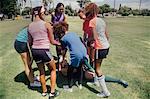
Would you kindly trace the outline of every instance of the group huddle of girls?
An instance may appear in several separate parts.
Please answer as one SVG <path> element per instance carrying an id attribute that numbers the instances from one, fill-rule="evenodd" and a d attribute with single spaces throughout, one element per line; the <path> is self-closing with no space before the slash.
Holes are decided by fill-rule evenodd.
<path id="1" fill-rule="evenodd" d="M 15 46 L 16 51 L 20 54 L 25 66 L 25 72 L 28 78 L 30 83 L 29 86 L 32 87 L 38 87 L 42 86 L 42 95 L 45 96 L 48 94 L 48 90 L 46 86 L 44 65 L 46 65 L 48 68 L 50 72 L 50 83 L 51 85 L 50 90 L 49 97 L 55 97 L 59 95 L 59 91 L 55 90 L 56 80 L 56 66 L 55 61 L 49 49 L 50 47 L 50 43 L 56 46 L 56 50 L 58 58 L 58 63 L 59 67 L 58 70 L 61 71 L 61 66 L 65 59 L 65 55 L 68 48 L 70 55 L 70 63 L 67 70 L 68 84 L 68 85 L 71 90 L 73 85 L 72 82 L 74 69 L 81 69 L 81 60 L 82 62 L 83 60 L 87 70 L 96 74 L 96 76 L 95 76 L 101 87 L 101 92 L 97 94 L 97 96 L 102 97 L 106 97 L 110 96 L 110 92 L 109 92 L 105 83 L 105 76 L 103 75 L 100 67 L 101 67 L 102 60 L 107 56 L 109 49 L 109 43 L 108 36 L 105 23 L 102 19 L 97 17 L 98 12 L 98 8 L 96 4 L 94 3 L 90 3 L 86 5 L 83 9 L 79 11 L 79 14 L 80 18 L 84 20 L 83 24 L 83 28 L 84 34 L 82 40 L 80 38 L 76 33 L 68 31 L 69 26 L 67 23 L 66 18 L 64 14 L 64 6 L 62 3 L 58 3 L 56 7 L 55 12 L 52 16 L 51 18 L 52 18 L 51 22 L 48 22 L 44 21 L 44 19 L 45 13 L 44 15 L 45 10 L 43 6 L 40 6 L 33 8 L 32 12 L 33 18 L 32 23 L 31 23 L 26 27 L 20 31 L 16 38 L 14 46 Z M 32 52 L 33 59 L 36 63 L 38 67 L 38 69 L 40 73 L 40 80 L 35 77 L 31 67 L 33 60 L 29 57 Z M 88 57 L 90 61 L 91 66 L 88 64 Z M 30 54 L 30 50 L 31 48 L 31 53 Z"/>

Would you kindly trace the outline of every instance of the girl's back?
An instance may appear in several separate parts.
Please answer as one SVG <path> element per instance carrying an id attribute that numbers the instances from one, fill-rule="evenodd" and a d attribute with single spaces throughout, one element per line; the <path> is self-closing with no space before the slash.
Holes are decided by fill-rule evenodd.
<path id="1" fill-rule="evenodd" d="M 106 24 L 104 20 L 100 18 L 96 18 L 96 30 L 98 34 L 98 38 L 102 46 L 102 49 L 106 49 L 109 48 L 109 43 L 106 36 Z"/>
<path id="2" fill-rule="evenodd" d="M 33 39 L 33 43 L 32 48 L 39 48 L 44 49 L 42 48 L 49 49 L 50 43 L 48 36 L 47 29 L 46 30 L 45 23 L 47 23 L 41 20 L 40 21 L 36 21 L 31 23 L 29 26 L 29 32 L 31 35 Z"/>
<path id="3" fill-rule="evenodd" d="M 78 35 L 75 33 L 69 32 L 71 33 L 67 33 L 62 39 L 63 43 L 64 41 L 65 47 L 66 45 L 69 49 L 70 53 L 70 55 L 77 55 L 82 56 L 80 57 L 86 56 L 87 52 L 85 47 L 83 43 L 81 41 Z"/>

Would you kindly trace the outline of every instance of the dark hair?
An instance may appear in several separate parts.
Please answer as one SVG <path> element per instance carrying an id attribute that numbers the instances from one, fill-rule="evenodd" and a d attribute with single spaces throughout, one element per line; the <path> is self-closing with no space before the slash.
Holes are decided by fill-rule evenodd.
<path id="1" fill-rule="evenodd" d="M 58 22 L 60 23 L 56 24 L 53 26 L 54 32 L 58 37 L 60 39 L 64 36 L 66 31 L 68 31 L 68 29 L 69 25 L 65 22 Z"/>
<path id="2" fill-rule="evenodd" d="M 64 4 L 63 3 L 59 3 L 56 5 L 55 12 L 56 13 L 58 13 L 58 8 L 62 6 L 64 7 Z"/>
<path id="3" fill-rule="evenodd" d="M 85 14 L 87 18 L 92 18 L 99 13 L 99 9 L 97 5 L 95 3 L 92 3 L 88 4 L 85 8 Z"/>
<path id="4" fill-rule="evenodd" d="M 44 20 L 41 15 L 41 10 L 42 6 L 39 6 L 32 9 L 32 17 L 31 21 L 33 21 L 33 17 L 37 15 L 39 16 L 41 20 Z"/>

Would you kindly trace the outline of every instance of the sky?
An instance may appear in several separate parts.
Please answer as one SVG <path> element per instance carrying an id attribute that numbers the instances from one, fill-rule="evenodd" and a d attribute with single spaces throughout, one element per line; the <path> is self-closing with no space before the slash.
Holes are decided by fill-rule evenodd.
<path id="1" fill-rule="evenodd" d="M 116 0 L 116 8 L 119 8 L 120 3 L 123 7 L 125 5 L 130 7 L 134 9 L 139 9 L 139 4 L 140 0 Z M 54 3 L 62 2 L 66 5 L 72 4 L 70 5 L 74 7 L 72 8 L 78 8 L 79 7 L 77 2 L 75 1 L 77 0 L 53 0 L 56 2 Z M 114 0 L 90 0 L 93 1 L 97 4 L 99 5 L 108 4 L 112 7 L 114 7 Z M 142 4 L 141 7 L 142 9 L 146 8 L 150 9 L 150 0 L 142 0 Z"/>
<path id="2" fill-rule="evenodd" d="M 127 6 L 132 8 L 133 9 L 139 9 L 139 4 L 140 0 L 120 0 L 116 0 L 116 7 L 114 7 L 118 9 L 120 4 L 123 6 Z M 79 9 L 79 6 L 77 2 L 76 1 L 78 0 L 52 0 L 54 1 L 54 5 L 55 7 L 57 3 L 61 2 L 66 6 L 67 5 L 71 5 L 73 9 Z M 114 0 L 90 0 L 96 3 L 98 5 L 109 4 L 113 9 L 114 5 Z M 142 1 L 141 8 L 142 9 L 146 9 L 144 8 L 149 9 L 150 9 L 150 0 L 141 0 Z M 27 5 L 29 5 L 30 0 L 27 0 Z M 37 1 L 39 0 L 35 0 Z"/>

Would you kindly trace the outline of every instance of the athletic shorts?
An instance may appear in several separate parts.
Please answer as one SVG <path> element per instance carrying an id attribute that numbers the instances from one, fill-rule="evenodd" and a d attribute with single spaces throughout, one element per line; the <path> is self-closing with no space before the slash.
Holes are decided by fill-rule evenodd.
<path id="1" fill-rule="evenodd" d="M 21 42 L 16 40 L 14 44 L 14 47 L 17 52 L 20 53 L 28 52 L 29 51 L 27 45 L 27 43 L 25 42 Z"/>
<path id="2" fill-rule="evenodd" d="M 52 60 L 53 58 L 53 57 L 50 52 L 49 49 L 32 49 L 32 54 L 34 61 L 35 59 L 36 64 L 42 63 L 46 63 Z"/>
<path id="3" fill-rule="evenodd" d="M 109 51 L 109 47 L 108 49 L 96 49 L 95 52 L 95 59 L 102 59 L 107 57 Z"/>

